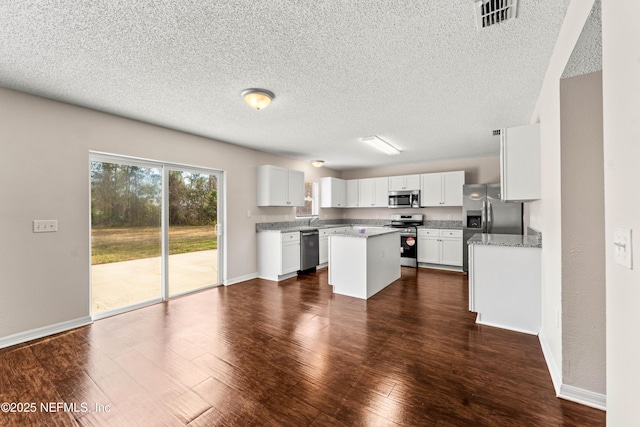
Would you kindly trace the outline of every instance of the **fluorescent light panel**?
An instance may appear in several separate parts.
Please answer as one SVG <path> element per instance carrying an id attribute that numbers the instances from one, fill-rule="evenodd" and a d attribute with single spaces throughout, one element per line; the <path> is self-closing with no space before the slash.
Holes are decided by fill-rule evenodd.
<path id="1" fill-rule="evenodd" d="M 400 151 L 385 141 L 376 136 L 366 137 L 362 138 L 362 142 L 367 144 L 388 155 L 396 155 L 400 154 Z"/>

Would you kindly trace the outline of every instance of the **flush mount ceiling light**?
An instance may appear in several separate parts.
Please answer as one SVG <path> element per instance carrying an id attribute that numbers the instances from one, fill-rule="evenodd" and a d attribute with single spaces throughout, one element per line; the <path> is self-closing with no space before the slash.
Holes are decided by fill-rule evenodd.
<path id="1" fill-rule="evenodd" d="M 314 167 L 319 168 L 323 166 L 324 162 L 323 160 L 315 160 L 311 161 L 311 163 Z"/>
<path id="2" fill-rule="evenodd" d="M 388 155 L 396 155 L 400 154 L 400 150 L 394 147 L 385 141 L 376 136 L 363 137 L 361 141 L 367 144 Z"/>
<path id="3" fill-rule="evenodd" d="M 252 88 L 242 91 L 241 95 L 244 99 L 247 104 L 251 107 L 258 110 L 266 108 L 276 96 L 273 93 L 264 89 Z"/>

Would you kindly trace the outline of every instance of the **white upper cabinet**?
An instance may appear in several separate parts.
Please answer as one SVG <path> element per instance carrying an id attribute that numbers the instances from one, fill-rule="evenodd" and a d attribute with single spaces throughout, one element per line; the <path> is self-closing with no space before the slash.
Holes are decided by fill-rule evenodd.
<path id="1" fill-rule="evenodd" d="M 388 190 L 389 186 L 388 177 L 381 177 L 379 178 L 375 178 L 374 201 L 376 207 L 388 207 Z"/>
<path id="2" fill-rule="evenodd" d="M 443 185 L 442 183 L 443 206 L 463 206 L 463 187 L 465 183 L 465 171 L 455 171 L 453 172 L 448 172 L 442 173 Z"/>
<path id="3" fill-rule="evenodd" d="M 346 203 L 347 207 L 359 207 L 359 179 L 346 180 Z"/>
<path id="4" fill-rule="evenodd" d="M 342 208 L 346 207 L 346 181 L 337 178 L 329 177 L 324 177 L 320 179 L 321 208 Z"/>
<path id="5" fill-rule="evenodd" d="M 407 191 L 420 190 L 420 175 L 416 174 L 412 175 L 397 176 L 389 177 L 389 191 Z"/>
<path id="6" fill-rule="evenodd" d="M 540 129 L 539 124 L 509 128 L 501 130 L 500 147 L 501 187 L 501 197 L 503 201 L 523 201 L 540 199 L 541 160 L 540 147 Z"/>
<path id="7" fill-rule="evenodd" d="M 288 181 L 287 185 L 288 193 L 288 206 L 304 206 L 304 189 L 305 181 L 304 172 L 292 170 L 288 170 Z"/>
<path id="8" fill-rule="evenodd" d="M 463 202 L 463 186 L 465 183 L 465 171 L 454 171 L 450 172 L 423 174 L 421 176 L 421 206 L 425 207 L 442 206 L 462 206 Z"/>
<path id="9" fill-rule="evenodd" d="M 387 177 L 381 177 L 379 178 L 370 178 L 358 180 L 359 184 L 359 201 L 358 203 L 359 207 L 388 207 L 388 191 L 389 185 Z"/>
<path id="10" fill-rule="evenodd" d="M 292 170 L 270 165 L 258 166 L 257 183 L 257 206 L 304 206 L 304 172 Z"/>

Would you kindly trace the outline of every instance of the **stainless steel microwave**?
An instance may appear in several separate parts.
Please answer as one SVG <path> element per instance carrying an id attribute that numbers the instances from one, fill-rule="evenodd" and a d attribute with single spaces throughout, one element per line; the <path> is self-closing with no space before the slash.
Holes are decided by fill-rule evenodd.
<path id="1" fill-rule="evenodd" d="M 420 190 L 415 190 L 413 191 L 399 191 L 389 192 L 388 197 L 388 208 L 420 208 Z"/>

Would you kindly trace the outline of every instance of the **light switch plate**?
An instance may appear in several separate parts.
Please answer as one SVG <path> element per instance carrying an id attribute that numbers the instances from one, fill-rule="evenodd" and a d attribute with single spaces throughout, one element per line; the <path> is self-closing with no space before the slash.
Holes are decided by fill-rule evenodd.
<path id="1" fill-rule="evenodd" d="M 57 220 L 33 220 L 33 233 L 53 232 L 57 232 Z"/>
<path id="2" fill-rule="evenodd" d="M 615 229 L 614 234 L 614 258 L 615 262 L 629 269 L 632 269 L 632 229 Z"/>

